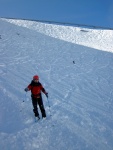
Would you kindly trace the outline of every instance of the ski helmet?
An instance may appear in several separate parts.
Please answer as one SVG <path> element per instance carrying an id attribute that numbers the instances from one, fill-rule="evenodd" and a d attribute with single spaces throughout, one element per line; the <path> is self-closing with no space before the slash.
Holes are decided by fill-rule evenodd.
<path id="1" fill-rule="evenodd" d="M 36 76 L 33 76 L 33 80 L 39 80 L 39 76 L 38 75 L 34 75 Z"/>

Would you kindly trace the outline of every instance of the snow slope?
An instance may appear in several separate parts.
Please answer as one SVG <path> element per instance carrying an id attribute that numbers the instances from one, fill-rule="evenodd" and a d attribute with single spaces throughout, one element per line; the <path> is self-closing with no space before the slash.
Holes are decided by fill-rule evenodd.
<path id="1" fill-rule="evenodd" d="M 54 150 L 113 150 L 113 72 L 113 31 L 111 30 L 88 29 L 55 25 L 51 25 L 35 22 L 15 20 L 0 19 L 0 149 L 5 150 Z M 45 95 L 42 96 L 47 114 L 47 119 L 36 123 L 34 121 L 30 96 L 30 92 L 25 94 L 24 89 L 31 81 L 34 74 L 39 74 L 41 82 L 49 94 L 50 109 Z M 51 113 L 53 117 L 49 117 Z"/>
<path id="2" fill-rule="evenodd" d="M 31 29 L 49 36 L 63 40 L 69 42 L 76 44 L 83 45 L 89 47 L 95 48 L 99 50 L 110 51 L 108 52 L 113 52 L 113 31 L 111 30 L 98 30 L 76 27 L 77 28 L 69 26 L 68 26 L 47 24 L 39 22 L 38 23 L 33 21 L 28 21 L 30 22 L 23 20 L 16 20 L 8 19 L 4 19 L 2 20 L 6 20 L 6 21 L 14 24 L 20 26 L 25 27 L 29 29 Z"/>

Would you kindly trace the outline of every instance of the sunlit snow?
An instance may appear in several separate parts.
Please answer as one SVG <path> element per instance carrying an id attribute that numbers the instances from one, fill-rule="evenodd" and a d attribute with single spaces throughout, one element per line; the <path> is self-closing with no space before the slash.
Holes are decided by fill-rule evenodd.
<path id="1" fill-rule="evenodd" d="M 111 30 L 105 30 L 101 29 L 101 30 L 96 29 L 92 29 L 77 27 L 75 28 L 70 26 L 56 25 L 44 23 L 31 21 L 20 20 L 4 19 L 2 20 L 6 20 L 6 21 L 14 24 L 20 26 L 25 27 L 29 29 L 36 30 L 34 31 L 39 32 L 52 37 L 66 41 L 76 44 L 83 45 L 88 47 L 95 48 L 99 50 L 105 50 L 103 51 L 113 52 L 113 31 Z"/>

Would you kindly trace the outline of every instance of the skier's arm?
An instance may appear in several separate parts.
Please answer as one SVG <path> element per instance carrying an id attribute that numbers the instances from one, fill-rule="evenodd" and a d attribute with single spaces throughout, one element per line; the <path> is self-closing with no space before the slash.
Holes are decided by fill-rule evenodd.
<path id="1" fill-rule="evenodd" d="M 42 91 L 46 96 L 48 99 L 48 94 L 42 85 L 41 84 Z"/>
<path id="2" fill-rule="evenodd" d="M 24 89 L 26 92 L 30 90 L 31 90 L 31 84 L 29 84 L 28 87 L 27 87 Z"/>

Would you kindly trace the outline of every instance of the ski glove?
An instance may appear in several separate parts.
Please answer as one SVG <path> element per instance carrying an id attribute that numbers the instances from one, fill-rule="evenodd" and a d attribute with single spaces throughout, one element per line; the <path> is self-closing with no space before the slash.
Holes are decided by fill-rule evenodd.
<path id="1" fill-rule="evenodd" d="M 27 88 L 26 88 L 24 89 L 26 93 L 29 89 Z"/>
<path id="2" fill-rule="evenodd" d="M 48 93 L 45 94 L 48 99 Z"/>

